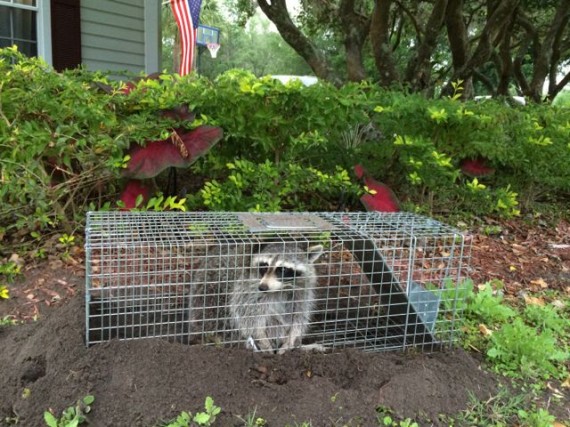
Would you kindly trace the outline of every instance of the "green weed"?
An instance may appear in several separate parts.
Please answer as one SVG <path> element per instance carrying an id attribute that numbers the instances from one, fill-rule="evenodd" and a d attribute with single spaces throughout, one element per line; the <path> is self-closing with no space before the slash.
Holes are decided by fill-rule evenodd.
<path id="1" fill-rule="evenodd" d="M 244 427 L 262 427 L 267 426 L 267 421 L 262 417 L 258 417 L 256 414 L 256 409 L 255 409 L 251 412 L 244 418 L 238 416 L 239 420 L 244 423 Z"/>
<path id="2" fill-rule="evenodd" d="M 13 261 L 10 261 L 6 263 L 0 264 L 0 300 L 10 298 L 10 293 L 8 285 L 14 282 L 15 278 L 21 273 L 21 267 Z"/>
<path id="3" fill-rule="evenodd" d="M 0 265 L 0 274 L 4 277 L 7 282 L 12 283 L 15 279 L 21 272 L 21 267 L 13 261 L 8 262 Z"/>
<path id="4" fill-rule="evenodd" d="M 510 376 L 518 377 L 522 375 L 527 378 L 538 379 L 547 379 L 551 377 L 562 378 L 565 372 L 560 362 L 568 361 L 569 353 L 560 348 L 552 331 L 543 329 L 542 333 L 537 333 L 536 329 L 525 324 L 522 319 L 517 317 L 512 323 L 505 324 L 501 329 L 491 335 L 490 344 L 487 355 L 494 364 L 494 370 Z"/>
<path id="5" fill-rule="evenodd" d="M 199 412 L 192 416 L 191 412 L 183 412 L 174 420 L 165 425 L 165 427 L 189 427 L 194 423 L 199 426 L 210 426 L 214 424 L 217 415 L 221 412 L 221 408 L 215 405 L 213 400 L 209 395 L 205 400 L 205 406 L 204 404 L 205 411 Z"/>
<path id="6" fill-rule="evenodd" d="M 376 407 L 377 416 L 377 420 L 378 426 L 385 427 L 419 427 L 419 424 L 411 419 L 412 418 L 399 419 L 394 415 L 392 409 L 382 406 Z"/>
<path id="7" fill-rule="evenodd" d="M 487 283 L 476 293 L 472 293 L 468 298 L 465 312 L 465 316 L 473 320 L 489 324 L 502 323 L 515 316 L 517 311 L 505 305 L 502 295 L 494 290 L 491 283 Z"/>
<path id="8" fill-rule="evenodd" d="M 524 309 L 523 316 L 527 322 L 541 330 L 550 330 L 560 336 L 566 336 L 570 331 L 570 320 L 568 319 L 551 306 L 547 305 L 543 306 L 537 305 L 529 305 Z"/>
<path id="9" fill-rule="evenodd" d="M 13 326 L 18 324 L 19 322 L 14 318 L 11 316 L 7 315 L 1 318 L 0 319 L 0 326 Z M 0 287 L 0 293 L 1 291 L 1 285 Z"/>
<path id="10" fill-rule="evenodd" d="M 87 415 L 91 410 L 91 406 L 95 400 L 93 396 L 89 395 L 77 402 L 75 406 L 70 407 L 64 410 L 61 417 L 57 418 L 51 411 L 44 411 L 44 421 L 48 427 L 75 427 L 83 423 L 88 422 Z"/>
<path id="11" fill-rule="evenodd" d="M 474 427 L 486 427 L 490 426 L 499 427 L 508 427 L 516 425 L 527 427 L 551 427 L 556 419 L 546 410 L 541 408 L 537 408 L 527 402 L 527 398 L 523 395 L 519 394 L 513 394 L 505 388 L 501 388 L 496 396 L 494 396 L 485 401 L 479 401 L 472 396 L 470 398 L 471 403 L 468 408 L 456 417 L 448 420 L 449 425 L 466 425 Z M 529 407 L 529 409 L 523 410 L 524 407 Z"/>

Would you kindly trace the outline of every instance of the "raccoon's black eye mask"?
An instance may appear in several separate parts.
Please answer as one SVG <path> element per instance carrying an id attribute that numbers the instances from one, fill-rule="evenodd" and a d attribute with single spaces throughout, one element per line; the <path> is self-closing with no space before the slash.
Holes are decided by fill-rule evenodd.
<path id="1" fill-rule="evenodd" d="M 267 273 L 269 266 L 269 264 L 265 262 L 262 262 L 258 264 L 259 272 L 260 277 L 262 277 Z"/>
<path id="2" fill-rule="evenodd" d="M 275 275 L 282 280 L 292 280 L 298 275 L 301 273 L 292 268 L 286 267 L 276 267 L 275 271 Z"/>
<path id="3" fill-rule="evenodd" d="M 283 281 L 292 280 L 303 273 L 294 269 L 295 268 L 287 267 L 280 266 L 274 268 L 275 276 Z M 265 262 L 258 263 L 258 270 L 260 277 L 265 276 L 269 270 L 269 264 Z"/>

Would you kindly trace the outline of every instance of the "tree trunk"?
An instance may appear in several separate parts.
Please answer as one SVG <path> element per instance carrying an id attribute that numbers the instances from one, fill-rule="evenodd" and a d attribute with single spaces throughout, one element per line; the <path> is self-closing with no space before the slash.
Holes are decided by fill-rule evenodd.
<path id="1" fill-rule="evenodd" d="M 400 82 L 399 76 L 395 66 L 389 39 L 390 27 L 389 23 L 390 11 L 392 0 L 375 0 L 375 3 L 371 19 L 370 36 L 376 67 L 379 73 L 379 84 L 383 87 L 389 87 Z"/>
<path id="2" fill-rule="evenodd" d="M 553 21 L 544 39 L 543 43 L 535 47 L 535 51 L 533 77 L 530 83 L 528 96 L 537 102 L 541 102 L 543 87 L 547 77 L 553 66 L 555 70 L 558 64 L 552 63 L 553 53 L 557 48 L 556 42 L 560 43 L 560 32 L 567 26 L 570 13 L 570 0 L 561 0 L 555 13 Z"/>
<path id="3" fill-rule="evenodd" d="M 342 0 L 339 9 L 339 15 L 344 35 L 344 43 L 346 54 L 346 61 L 348 80 L 358 82 L 366 79 L 366 72 L 363 65 L 362 50 L 370 29 L 370 19 L 359 15 L 355 10 L 355 0 Z"/>
<path id="4" fill-rule="evenodd" d="M 488 61 L 504 35 L 505 31 L 505 22 L 510 22 L 520 1 L 521 0 L 505 0 L 493 1 L 489 0 L 486 24 L 480 34 L 478 43 L 472 54 L 461 67 L 456 67 L 451 81 L 463 80 L 465 82 L 472 82 L 473 74 L 475 70 L 483 65 Z M 473 94 L 468 92 L 468 86 L 464 84 L 464 98 L 471 97 Z M 449 84 L 445 91 L 450 92 Z"/>
<path id="5" fill-rule="evenodd" d="M 417 54 L 409 61 L 405 75 L 405 81 L 413 91 L 423 91 L 431 85 L 431 74 L 432 66 L 430 61 L 434 50 L 437 45 L 438 37 L 445 19 L 448 0 L 436 0 L 429 18 L 425 25 L 422 40 L 417 50 Z"/>
<path id="6" fill-rule="evenodd" d="M 516 20 L 516 11 L 511 17 L 510 21 L 505 24 L 506 29 L 500 42 L 498 53 L 496 56 L 496 65 L 499 77 L 499 80 L 496 91 L 496 95 L 509 96 L 509 85 L 513 76 L 513 63 L 511 55 L 512 48 L 511 43 L 512 36 Z"/>
<path id="7" fill-rule="evenodd" d="M 463 0 L 452 0 L 448 5 L 446 10 L 445 21 L 447 36 L 451 52 L 453 68 L 453 75 L 458 75 L 460 70 L 464 67 L 467 62 L 468 54 L 468 37 L 467 28 L 463 16 L 463 10 L 464 4 Z M 471 97 L 473 90 L 473 81 L 471 76 L 464 78 L 463 86 L 464 88 L 463 97 Z M 450 95 L 452 92 L 452 88 L 449 84 L 444 90 L 445 94 Z"/>

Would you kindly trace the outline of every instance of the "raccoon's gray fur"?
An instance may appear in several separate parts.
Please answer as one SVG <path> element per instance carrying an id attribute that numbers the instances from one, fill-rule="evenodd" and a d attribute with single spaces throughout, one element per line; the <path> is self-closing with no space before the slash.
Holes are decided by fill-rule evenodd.
<path id="1" fill-rule="evenodd" d="M 276 351 L 280 354 L 301 344 L 301 340 L 307 329 L 315 302 L 316 273 L 313 264 L 322 253 L 323 247 L 318 245 L 307 248 L 295 243 L 276 243 L 269 245 L 252 257 L 251 267 L 245 271 L 241 279 L 236 280 L 231 294 L 229 307 L 231 324 L 244 339 L 251 341 L 262 351 Z"/>
<path id="2" fill-rule="evenodd" d="M 249 268 L 251 254 L 254 250 L 251 244 L 236 244 L 220 245 L 216 244 L 202 248 L 200 255 L 195 254 L 196 267 L 188 272 L 191 285 L 189 317 L 189 343 L 223 342 L 231 339 L 228 318 L 227 301 L 236 280 L 242 276 L 244 269 Z"/>

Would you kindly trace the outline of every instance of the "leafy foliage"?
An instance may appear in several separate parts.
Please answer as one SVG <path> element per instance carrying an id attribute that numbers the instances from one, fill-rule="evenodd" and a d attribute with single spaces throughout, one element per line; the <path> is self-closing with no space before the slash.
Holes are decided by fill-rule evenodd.
<path id="1" fill-rule="evenodd" d="M 348 172 L 339 167 L 331 175 L 310 167 L 304 167 L 291 163 L 287 164 L 283 163 L 276 164 L 268 160 L 260 164 L 256 164 L 250 161 L 237 159 L 232 163 L 226 164 L 230 174 L 223 183 L 213 180 L 207 182 L 200 192 L 201 200 L 196 198 L 194 207 L 199 208 L 201 204 L 211 210 L 234 211 L 276 211 L 296 209 L 301 210 L 336 210 L 349 200 L 358 198 L 362 192 L 359 187 L 351 182 Z"/>
<path id="2" fill-rule="evenodd" d="M 214 424 L 217 415 L 221 412 L 221 408 L 215 405 L 213 399 L 209 396 L 206 398 L 203 412 L 198 412 L 194 415 L 188 412 L 184 411 L 173 421 L 165 425 L 165 427 L 188 427 L 192 425 L 203 426 L 210 426 Z"/>
<path id="3" fill-rule="evenodd" d="M 559 313 L 551 306 L 547 305 L 543 306 L 537 305 L 529 305 L 524 310 L 523 315 L 529 324 L 540 330 L 550 330 L 562 337 L 566 334 L 570 334 L 570 320 L 563 315 Z M 570 338 L 570 336 L 566 336 L 566 338 Z"/>
<path id="4" fill-rule="evenodd" d="M 148 177 L 155 176 L 168 165 L 183 166 L 191 163 L 221 137 L 221 130 L 217 128 L 192 129 L 191 114 L 179 108 L 180 102 L 174 89 L 175 79 L 171 76 L 140 80 L 126 87 L 119 82 L 111 82 L 99 75 L 78 70 L 57 74 L 39 59 L 25 57 L 12 48 L 0 50 L 0 136 L 0 162 L 2 186 L 0 186 L 0 226 L 7 231 L 22 230 L 31 233 L 48 228 L 62 228 L 70 235 L 81 222 L 86 210 L 104 206 L 115 197 L 123 175 Z M 149 166 L 148 152 L 139 147 L 150 141 L 162 141 L 172 136 L 175 130 L 179 136 L 180 146 L 164 143 L 161 151 L 153 150 Z M 179 154 L 183 147 L 188 156 Z"/>
<path id="5" fill-rule="evenodd" d="M 536 407 L 525 402 L 526 398 L 523 394 L 514 394 L 505 387 L 501 387 L 496 395 L 484 401 L 478 401 L 473 397 L 470 398 L 471 402 L 470 407 L 454 418 L 458 425 L 466 425 L 480 427 L 494 426 L 499 427 L 505 427 L 514 425 L 518 425 L 526 427 L 549 427 L 554 424 L 555 418 L 545 409 Z M 528 409 L 521 409 L 524 407 Z"/>
<path id="6" fill-rule="evenodd" d="M 197 158 L 209 150 L 222 136 L 222 132 L 220 128 L 209 126 L 202 126 L 191 131 L 180 134 L 174 133 L 169 139 L 149 142 L 144 146 L 136 145 L 128 152 L 129 160 L 127 165 L 122 174 L 130 178 L 141 179 L 153 178 L 169 167 L 186 167 L 195 162 Z M 179 141 L 177 146 L 172 140 Z"/>
<path id="7" fill-rule="evenodd" d="M 48 427 L 74 427 L 87 422 L 87 415 L 91 410 L 91 406 L 95 400 L 93 396 L 89 395 L 77 402 L 75 406 L 70 407 L 64 410 L 60 418 L 55 417 L 50 411 L 44 412 L 44 421 Z"/>
<path id="8" fill-rule="evenodd" d="M 299 82 L 284 84 L 270 78 L 259 79 L 247 71 L 231 70 L 212 81 L 202 76 L 155 76 L 124 85 L 82 70 L 57 74 L 39 60 L 25 58 L 11 48 L 0 52 L 0 171 L 0 231 L 9 232 L 37 233 L 47 229 L 60 229 L 72 236 L 86 210 L 115 206 L 126 177 L 142 177 L 149 181 L 133 189 L 127 184 L 123 200 L 125 208 L 143 207 L 160 183 L 160 172 L 171 166 L 187 166 L 204 153 L 224 134 L 217 146 L 191 166 L 193 177 L 184 186 L 193 193 L 163 194 L 187 199 L 187 209 L 363 209 L 359 199 L 365 192 L 350 172 L 356 164 L 361 164 L 380 185 L 375 191 L 391 188 L 403 209 L 419 209 L 424 212 L 512 216 L 538 202 L 566 201 L 570 190 L 570 146 L 570 111 L 564 108 L 538 106 L 515 108 L 496 102 L 462 103 L 452 97 L 430 102 L 419 96 L 384 91 L 371 84 L 349 84 L 339 88 L 322 83 L 306 88 Z M 461 172 L 462 161 L 483 158 L 496 173 L 473 178 Z"/>
<path id="9" fill-rule="evenodd" d="M 529 305 L 523 310 L 518 310 L 506 303 L 500 291 L 501 282 L 495 281 L 479 286 L 476 292 L 471 282 L 464 283 L 460 290 L 458 310 L 463 311 L 464 323 L 462 329 L 465 334 L 464 341 L 467 346 L 478 348 L 486 354 L 493 369 L 505 375 L 537 381 L 554 377 L 562 380 L 568 374 L 564 364 L 570 359 L 568 344 L 569 327 L 567 319 L 552 306 Z M 450 292 L 452 288 L 447 285 L 444 292 Z M 442 297 L 443 301 L 449 300 Z"/>
<path id="10" fill-rule="evenodd" d="M 21 273 L 21 266 L 11 260 L 6 263 L 0 263 L 0 301 L 4 299 L 10 298 L 10 293 L 8 285 L 14 282 L 16 276 Z"/>
<path id="11" fill-rule="evenodd" d="M 517 318 L 511 323 L 505 325 L 491 336 L 491 345 L 486 355 L 495 362 L 495 369 L 509 375 L 523 375 L 529 378 L 546 378 L 553 377 L 562 378 L 564 370 L 557 366 L 556 362 L 568 361 L 569 353 L 559 348 L 554 334 L 549 330 L 543 330 L 540 334 L 533 328 L 525 324 L 522 319 Z"/>
<path id="12" fill-rule="evenodd" d="M 516 311 L 505 304 L 503 298 L 499 293 L 495 294 L 491 283 L 487 283 L 476 293 L 472 293 L 468 299 L 468 303 L 465 314 L 468 318 L 478 321 L 492 324 L 503 323 L 516 316 Z"/>

